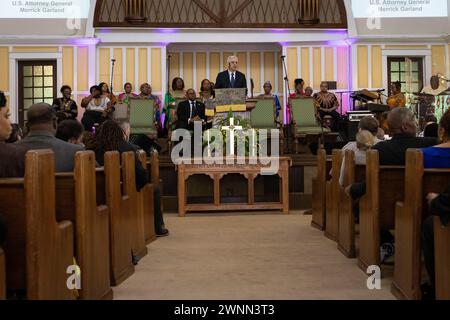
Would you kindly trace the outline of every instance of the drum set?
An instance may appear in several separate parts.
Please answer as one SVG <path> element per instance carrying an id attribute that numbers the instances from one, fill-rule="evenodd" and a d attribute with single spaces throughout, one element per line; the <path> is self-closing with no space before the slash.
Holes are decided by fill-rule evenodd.
<path id="1" fill-rule="evenodd" d="M 443 115 L 450 107 L 450 87 L 437 95 L 422 92 L 420 93 L 413 93 L 413 97 L 411 102 L 411 106 L 414 111 L 419 119 L 424 119 L 428 116 L 432 115 L 436 117 L 438 122 Z M 441 83 L 446 83 L 450 82 L 450 80 L 448 80 L 444 77 L 440 77 Z"/>

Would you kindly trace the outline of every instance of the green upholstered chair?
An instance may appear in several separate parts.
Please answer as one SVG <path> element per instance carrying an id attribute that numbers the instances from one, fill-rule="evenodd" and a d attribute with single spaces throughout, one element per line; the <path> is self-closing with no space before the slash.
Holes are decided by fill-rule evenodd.
<path id="1" fill-rule="evenodd" d="M 323 132 L 329 132 L 330 130 L 326 128 L 322 128 L 318 122 L 316 116 L 316 108 L 314 104 L 314 99 L 310 98 L 300 98 L 298 99 L 291 99 L 291 104 L 292 118 L 294 123 L 295 133 L 296 136 L 307 135 L 315 135 L 320 134 Z"/>
<path id="2" fill-rule="evenodd" d="M 113 114 L 114 121 L 115 120 L 120 122 L 123 121 L 129 121 L 129 105 L 124 103 L 120 103 L 122 104 L 116 104 L 115 106 L 115 110 Z"/>
<path id="3" fill-rule="evenodd" d="M 139 134 L 152 135 L 157 134 L 157 130 L 155 126 L 155 111 L 154 109 L 155 105 L 155 101 L 150 99 L 131 99 L 130 102 L 130 122 L 131 134 Z"/>
<path id="4" fill-rule="evenodd" d="M 283 153 L 284 151 L 284 136 L 283 131 L 280 124 L 276 118 L 276 114 L 274 102 L 274 99 L 258 99 L 255 108 L 251 112 L 250 119 L 251 127 L 255 129 L 264 129 L 268 130 L 275 129 L 280 129 L 280 152 Z M 269 133 L 269 140 L 271 136 Z"/>
<path id="5" fill-rule="evenodd" d="M 323 128 L 318 122 L 316 116 L 316 109 L 313 98 L 291 98 L 290 101 L 292 115 L 294 140 L 295 146 L 295 152 L 298 153 L 299 139 L 303 141 L 309 140 L 308 137 L 312 138 L 313 141 L 308 142 L 314 142 L 323 143 L 322 138 L 326 138 L 321 134 L 328 135 L 331 131 L 327 128 Z"/>
<path id="6" fill-rule="evenodd" d="M 255 108 L 252 110 L 250 119 L 252 128 L 257 129 L 277 129 L 278 127 L 276 116 L 274 108 L 274 99 L 258 99 Z"/>

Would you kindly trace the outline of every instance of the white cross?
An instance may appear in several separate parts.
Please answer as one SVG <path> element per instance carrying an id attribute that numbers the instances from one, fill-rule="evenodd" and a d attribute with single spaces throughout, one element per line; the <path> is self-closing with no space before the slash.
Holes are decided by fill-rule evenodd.
<path id="1" fill-rule="evenodd" d="M 235 154 L 234 141 L 235 135 L 235 131 L 238 130 L 242 131 L 244 127 L 240 126 L 235 126 L 234 123 L 234 118 L 230 118 L 229 123 L 230 121 L 230 125 L 228 126 L 223 126 L 222 129 L 223 130 L 229 131 L 230 133 L 229 138 L 230 136 L 230 154 L 228 155 L 234 156 Z"/>

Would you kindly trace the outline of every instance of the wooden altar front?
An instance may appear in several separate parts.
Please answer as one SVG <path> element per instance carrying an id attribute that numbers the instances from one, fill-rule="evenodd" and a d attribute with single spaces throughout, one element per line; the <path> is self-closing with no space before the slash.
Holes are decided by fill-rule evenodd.
<path id="1" fill-rule="evenodd" d="M 245 164 L 237 164 L 227 165 L 224 158 L 224 164 L 181 164 L 177 166 L 178 176 L 178 202 L 179 216 L 184 217 L 187 212 L 226 211 L 241 211 L 264 210 L 280 210 L 285 214 L 289 214 L 289 169 L 291 165 L 291 158 L 287 157 L 278 157 L 279 165 L 279 169 L 276 174 L 280 177 L 280 202 L 266 203 L 259 203 L 255 202 L 254 182 L 257 176 L 260 175 L 263 169 L 268 169 L 270 166 L 263 165 L 259 162 L 256 164 L 249 164 L 249 159 L 246 159 Z M 241 174 L 248 180 L 248 203 L 229 203 L 225 204 L 221 203 L 220 193 L 220 182 L 223 177 L 230 174 Z M 208 175 L 214 182 L 214 203 L 210 204 L 187 204 L 186 189 L 186 182 L 189 177 L 195 175 Z"/>

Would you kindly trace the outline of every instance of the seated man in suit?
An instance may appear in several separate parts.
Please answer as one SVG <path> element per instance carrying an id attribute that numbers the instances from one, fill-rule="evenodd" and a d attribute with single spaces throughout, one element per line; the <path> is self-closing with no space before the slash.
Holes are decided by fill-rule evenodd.
<path id="1" fill-rule="evenodd" d="M 238 66 L 238 58 L 235 56 L 230 56 L 227 60 L 228 65 L 228 69 L 218 74 L 215 85 L 215 89 L 239 88 L 247 88 L 247 81 L 245 75 L 237 70 Z"/>
<path id="2" fill-rule="evenodd" d="M 72 172 L 74 169 L 74 159 L 76 152 L 84 150 L 84 147 L 63 141 L 55 137 L 57 126 L 57 117 L 51 106 L 45 103 L 39 103 L 31 106 L 27 113 L 29 132 L 28 136 L 24 139 L 18 142 L 19 145 L 24 146 L 27 150 L 42 149 L 50 149 L 54 151 L 55 155 L 55 170 L 58 172 Z"/>
<path id="3" fill-rule="evenodd" d="M 178 118 L 177 123 L 177 129 L 181 129 L 194 130 L 194 123 L 197 121 L 201 121 L 203 126 L 206 124 L 205 105 L 202 103 L 196 100 L 196 93 L 194 89 L 189 89 L 186 93 L 188 100 L 182 102 L 178 105 L 177 114 Z"/>

